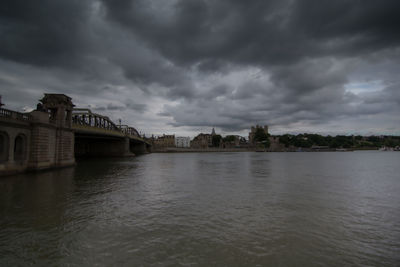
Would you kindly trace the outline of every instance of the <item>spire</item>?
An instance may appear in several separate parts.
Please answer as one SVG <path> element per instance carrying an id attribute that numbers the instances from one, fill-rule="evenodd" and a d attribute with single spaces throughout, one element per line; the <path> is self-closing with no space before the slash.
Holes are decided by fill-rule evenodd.
<path id="1" fill-rule="evenodd" d="M 213 127 L 211 135 L 216 135 L 214 127 Z"/>

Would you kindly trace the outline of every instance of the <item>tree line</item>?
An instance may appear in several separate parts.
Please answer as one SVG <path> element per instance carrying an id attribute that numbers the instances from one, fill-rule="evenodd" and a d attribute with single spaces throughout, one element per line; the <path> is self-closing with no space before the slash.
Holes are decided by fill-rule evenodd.
<path id="1" fill-rule="evenodd" d="M 389 147 L 393 147 L 400 146 L 400 136 L 365 136 L 355 135 L 347 136 L 343 135 L 331 136 L 324 136 L 317 134 L 308 134 L 307 133 L 295 135 L 288 134 L 277 136 L 279 138 L 279 142 L 287 147 L 293 146 L 298 147 L 309 148 L 313 146 L 325 146 L 331 148 L 362 148 L 369 147 L 378 148 L 384 146 Z"/>

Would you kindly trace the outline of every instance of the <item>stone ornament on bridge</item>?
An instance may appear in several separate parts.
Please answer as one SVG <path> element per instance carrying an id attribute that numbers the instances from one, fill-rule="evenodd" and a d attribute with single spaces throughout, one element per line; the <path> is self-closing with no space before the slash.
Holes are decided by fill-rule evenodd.
<path id="1" fill-rule="evenodd" d="M 71 98 L 63 94 L 46 94 L 40 101 L 43 105 L 43 109 L 50 111 L 50 122 L 55 124 L 59 127 L 71 128 L 72 124 L 72 111 L 74 106 L 71 100 Z"/>

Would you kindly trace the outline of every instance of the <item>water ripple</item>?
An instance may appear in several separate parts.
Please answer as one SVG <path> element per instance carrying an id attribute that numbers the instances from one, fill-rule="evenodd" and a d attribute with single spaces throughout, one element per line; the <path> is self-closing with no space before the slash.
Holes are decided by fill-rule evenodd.
<path id="1" fill-rule="evenodd" d="M 83 266 L 251 266 L 397 266 L 400 261 L 400 204 L 399 153 L 246 153 L 152 154 L 136 158 L 81 161 L 75 168 L 9 177 L 0 180 L 0 266 L 38 265 Z"/>

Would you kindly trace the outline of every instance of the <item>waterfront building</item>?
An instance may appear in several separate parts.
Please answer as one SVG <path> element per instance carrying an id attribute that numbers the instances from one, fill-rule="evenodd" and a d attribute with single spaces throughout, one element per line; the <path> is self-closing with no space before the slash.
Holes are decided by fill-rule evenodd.
<path id="1" fill-rule="evenodd" d="M 248 144 L 245 138 L 241 136 L 237 135 L 229 135 L 222 139 L 222 148 L 234 148 L 247 147 L 248 145 Z"/>
<path id="2" fill-rule="evenodd" d="M 175 147 L 175 135 L 167 135 L 163 134 L 163 135 L 156 138 L 153 138 L 153 144 L 155 148 L 162 148 L 171 147 Z"/>
<path id="3" fill-rule="evenodd" d="M 216 135 L 215 130 L 213 127 L 211 134 L 207 134 L 201 133 L 198 135 L 191 141 L 190 146 L 193 148 L 203 149 L 214 146 L 213 145 L 212 142 L 213 135 L 214 137 Z"/>
<path id="4" fill-rule="evenodd" d="M 191 142 L 190 146 L 193 148 L 204 149 L 212 146 L 212 136 L 211 134 L 207 134 L 201 133 L 195 137 Z"/>
<path id="5" fill-rule="evenodd" d="M 185 148 L 189 148 L 190 146 L 190 137 L 176 137 L 175 140 L 175 145 L 176 147 Z"/>
<path id="6" fill-rule="evenodd" d="M 270 135 L 268 138 L 270 143 L 270 147 L 269 145 L 268 151 L 284 151 L 285 149 L 285 148 L 284 144 L 280 143 L 279 138 L 278 136 L 274 136 Z"/>

